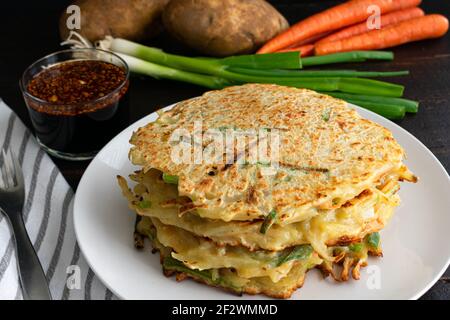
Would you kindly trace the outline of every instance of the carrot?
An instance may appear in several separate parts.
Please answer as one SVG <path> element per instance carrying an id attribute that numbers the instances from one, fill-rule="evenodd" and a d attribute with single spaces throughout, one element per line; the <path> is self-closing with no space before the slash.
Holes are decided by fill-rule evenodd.
<path id="1" fill-rule="evenodd" d="M 300 51 L 301 55 L 301 57 L 304 57 L 312 55 L 314 52 L 314 45 L 312 44 L 307 44 L 302 46 L 284 49 L 277 51 L 278 52 L 285 52 Z"/>
<path id="2" fill-rule="evenodd" d="M 380 21 L 381 27 L 384 27 L 390 25 L 413 18 L 418 17 L 426 15 L 423 10 L 417 7 L 416 7 L 395 11 L 391 13 L 382 16 Z M 343 29 L 323 38 L 315 44 L 318 44 L 340 40 L 371 31 L 368 27 L 367 22 L 363 22 Z"/>
<path id="3" fill-rule="evenodd" d="M 375 30 L 359 35 L 337 41 L 318 44 L 315 49 L 316 55 L 324 55 L 333 53 L 360 50 L 376 50 L 400 45 L 405 43 L 427 39 L 441 37 L 448 31 L 449 23 L 446 17 L 438 14 L 433 14 L 420 17 L 418 17 L 395 24 L 379 30 Z"/>
<path id="4" fill-rule="evenodd" d="M 288 47 L 285 49 L 291 48 L 295 48 L 309 44 L 313 44 L 319 41 L 323 38 L 330 35 L 332 33 L 328 32 L 324 32 L 326 33 L 321 33 L 317 35 L 311 37 L 307 39 L 303 40 Z"/>
<path id="5" fill-rule="evenodd" d="M 353 0 L 331 8 L 302 20 L 266 43 L 263 47 L 258 50 L 258 53 L 268 53 L 283 49 L 321 33 L 331 31 L 361 22 L 368 18 L 373 13 L 368 9 L 372 6 L 377 6 L 382 14 L 411 7 L 418 6 L 422 0 Z"/>

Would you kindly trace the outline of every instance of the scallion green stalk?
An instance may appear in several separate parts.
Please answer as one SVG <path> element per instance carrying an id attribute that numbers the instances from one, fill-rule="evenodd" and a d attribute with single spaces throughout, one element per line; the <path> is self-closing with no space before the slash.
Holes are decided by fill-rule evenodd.
<path id="1" fill-rule="evenodd" d="M 392 52 L 384 51 L 352 51 L 350 52 L 345 52 L 326 55 L 309 57 L 302 58 L 302 63 L 303 67 L 315 66 L 320 65 L 339 63 L 354 62 L 362 62 L 368 60 L 386 60 L 390 61 L 394 59 L 394 55 Z"/>
<path id="2" fill-rule="evenodd" d="M 387 105 L 385 106 L 392 105 L 403 106 L 406 112 L 411 113 L 418 113 L 419 102 L 411 100 L 401 98 L 397 98 L 378 96 L 371 96 L 361 95 L 349 94 L 338 92 L 321 92 L 327 94 L 334 97 L 348 101 L 349 100 L 354 101 L 358 101 L 358 103 L 362 103 L 366 102 Z"/>
<path id="3" fill-rule="evenodd" d="M 309 78 L 289 79 L 277 77 L 260 77 L 231 73 L 224 70 L 222 75 L 227 78 L 194 73 L 163 66 L 132 57 L 124 54 L 119 54 L 127 63 L 132 71 L 138 73 L 148 75 L 154 77 L 187 82 L 213 89 L 219 89 L 234 84 L 234 81 L 241 82 L 276 83 L 282 85 L 306 88 L 321 91 L 339 91 L 355 93 L 370 94 L 392 96 L 400 96 L 403 90 L 401 86 L 373 80 L 354 78 Z"/>
<path id="4" fill-rule="evenodd" d="M 223 68 L 213 68 L 210 66 L 202 72 L 208 72 L 216 77 L 209 77 L 205 75 L 194 73 L 189 71 L 177 70 L 177 62 L 171 62 L 167 69 L 161 70 L 161 66 L 154 63 L 147 65 L 142 64 L 140 59 L 134 58 L 136 61 L 134 69 L 139 68 L 138 72 L 152 75 L 157 71 L 162 74 L 161 77 L 189 82 L 199 84 L 211 88 L 221 88 L 234 82 L 245 83 L 272 83 L 282 85 L 305 88 L 320 91 L 337 91 L 370 95 L 380 95 L 396 97 L 401 97 L 404 89 L 403 86 L 375 80 L 358 78 L 327 78 L 323 77 L 307 78 L 303 77 L 297 78 L 254 76 L 230 72 Z M 200 67 L 199 62 L 205 63 L 205 61 L 199 61 L 192 58 L 183 58 L 183 63 L 187 63 L 186 59 L 191 59 L 195 60 L 195 65 L 191 66 L 191 71 Z M 157 59 L 161 64 L 169 60 Z"/>
<path id="5" fill-rule="evenodd" d="M 349 62 L 361 62 L 369 59 L 378 60 L 393 60 L 394 56 L 392 52 L 382 51 L 355 51 L 312 57 L 300 58 L 297 52 L 291 52 L 264 54 L 233 56 L 221 59 L 216 59 L 194 58 L 171 54 L 166 53 L 160 49 L 146 46 L 127 40 L 118 38 L 110 39 L 109 46 L 110 50 L 126 54 L 155 63 L 194 72 L 213 74 L 219 69 L 226 67 L 240 67 L 252 69 L 299 69 L 303 66 L 311 66 L 336 63 Z"/>
<path id="6" fill-rule="evenodd" d="M 116 38 L 109 43 L 110 50 L 128 55 L 154 63 L 187 71 L 217 75 L 225 66 L 230 66 L 265 69 L 264 68 L 272 69 L 276 68 L 285 69 L 301 69 L 301 64 L 299 56 L 294 52 L 280 53 L 257 55 L 250 55 L 234 56 L 222 59 L 216 59 L 194 58 L 171 54 L 166 53 L 160 49 L 146 46 L 127 40 Z"/>
<path id="7" fill-rule="evenodd" d="M 359 106 L 374 112 L 388 119 L 395 120 L 400 120 L 404 118 L 405 116 L 405 108 L 404 106 L 394 105 L 386 105 L 375 103 L 368 102 L 364 101 L 348 101 L 348 102 Z"/>
<path id="8" fill-rule="evenodd" d="M 178 176 L 174 175 L 170 175 L 165 173 L 163 173 L 162 178 L 165 183 L 172 184 L 178 184 Z"/>
<path id="9" fill-rule="evenodd" d="M 219 63 L 224 66 L 239 67 L 253 69 L 301 69 L 302 65 L 300 56 L 295 52 L 284 52 L 280 53 L 260 54 L 232 56 L 228 57 L 218 60 Z"/>
<path id="10" fill-rule="evenodd" d="M 409 71 L 380 72 L 365 71 L 347 70 L 282 70 L 280 69 L 264 70 L 236 67 L 227 67 L 226 70 L 232 72 L 242 74 L 257 76 L 265 76 L 290 77 L 294 78 L 307 77 L 364 77 L 368 78 L 377 77 L 391 77 L 408 75 Z"/>
<path id="11" fill-rule="evenodd" d="M 276 82 L 277 84 L 311 89 L 317 91 L 332 91 L 330 92 L 338 91 L 348 93 L 377 96 L 400 97 L 403 95 L 404 87 L 400 85 L 369 79 L 359 78 L 304 78 L 303 80 L 299 79 L 293 80 L 289 79 L 289 80 L 284 79 Z"/>
<path id="12" fill-rule="evenodd" d="M 241 67 L 246 65 L 260 68 L 266 66 L 273 68 L 277 66 L 287 66 L 284 61 L 276 58 L 271 62 L 268 55 L 259 55 L 232 57 L 221 59 L 200 59 L 168 54 L 159 49 L 149 47 L 126 40 L 115 38 L 108 44 L 113 51 L 143 59 L 151 63 L 172 68 L 172 77 L 180 77 L 184 81 L 201 83 L 209 87 L 218 85 L 213 82 L 219 82 L 220 87 L 225 80 L 216 80 L 211 83 L 212 79 L 199 77 L 192 80 L 187 76 L 192 76 L 192 72 L 211 75 L 228 80 L 228 83 L 234 82 L 245 83 L 251 82 L 256 83 L 268 83 L 305 88 L 322 91 L 337 91 L 369 95 L 378 95 L 396 97 L 402 97 L 404 87 L 399 85 L 368 79 L 332 77 L 308 77 L 288 78 L 281 76 L 262 76 L 243 74 L 229 71 L 225 68 L 233 65 Z M 355 59 L 367 58 L 382 59 L 392 58 L 392 53 L 379 51 L 361 52 L 357 51 L 325 56 L 307 58 L 310 64 L 341 61 Z M 288 52 L 288 55 L 280 54 L 272 54 L 272 58 L 280 55 L 290 57 L 292 65 L 299 62 L 299 57 Z M 173 73 L 174 69 L 180 69 L 191 73 L 183 74 Z M 150 67 L 143 68 L 147 71 Z"/>
<path id="13" fill-rule="evenodd" d="M 212 89 L 220 89 L 233 84 L 229 81 L 219 77 L 189 72 L 168 67 L 156 64 L 143 60 L 123 54 L 118 55 L 125 60 L 132 72 L 142 74 L 156 78 L 160 78 L 172 80 L 181 81 L 198 85 Z"/>
<path id="14" fill-rule="evenodd" d="M 386 118 L 393 120 L 399 120 L 404 118 L 406 111 L 404 105 L 388 104 L 378 103 L 369 101 L 365 101 L 346 98 L 342 99 L 349 103 L 359 106 L 374 112 Z M 330 95 L 334 95 L 331 92 Z"/>

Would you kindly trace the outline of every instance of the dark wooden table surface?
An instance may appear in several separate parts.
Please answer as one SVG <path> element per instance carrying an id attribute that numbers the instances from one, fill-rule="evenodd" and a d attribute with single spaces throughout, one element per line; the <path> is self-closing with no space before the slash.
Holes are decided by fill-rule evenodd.
<path id="1" fill-rule="evenodd" d="M 394 49 L 397 58 L 393 62 L 367 63 L 356 67 L 362 70 L 366 69 L 377 70 L 398 70 L 409 69 L 412 75 L 393 80 L 406 86 L 406 97 L 420 101 L 421 105 L 418 115 L 408 116 L 398 124 L 413 134 L 427 146 L 437 157 L 448 171 L 450 167 L 450 34 L 442 39 L 411 44 Z M 24 69 L 33 61 L 51 52 L 59 50 L 58 17 L 70 1 L 57 0 L 33 1 L 8 0 L 2 2 L 2 19 L 0 19 L 0 37 L 2 45 L 0 52 L 0 96 L 8 105 L 14 109 L 27 126 L 31 125 L 18 85 L 19 78 Z M 163 106 L 188 98 L 196 96 L 204 92 L 204 88 L 186 84 L 133 76 L 130 91 L 131 112 L 129 122 L 133 122 Z M 291 23 L 339 2 L 322 0 L 294 1 L 272 1 Z M 56 164 L 75 191 L 80 179 L 89 162 L 71 162 L 55 159 Z M 449 269 L 437 284 L 424 295 L 421 299 L 450 299 L 450 271 Z M 442 13 L 450 18 L 450 1 L 424 0 L 422 7 L 428 13 Z M 190 51 L 163 34 L 152 42 L 155 46 L 159 46 L 169 51 L 190 54 Z M 438 243 L 435 250 L 439 249 Z"/>

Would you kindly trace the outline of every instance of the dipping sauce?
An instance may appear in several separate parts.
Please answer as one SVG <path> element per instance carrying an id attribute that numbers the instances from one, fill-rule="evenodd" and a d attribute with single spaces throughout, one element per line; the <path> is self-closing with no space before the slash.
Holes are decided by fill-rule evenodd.
<path id="1" fill-rule="evenodd" d="M 129 85 L 126 70 L 109 62 L 94 60 L 73 60 L 55 64 L 39 72 L 28 82 L 26 89 L 29 95 L 24 96 L 28 107 L 30 116 L 36 131 L 36 135 L 42 144 L 51 149 L 68 154 L 79 154 L 95 152 L 102 148 L 112 137 L 123 129 L 128 124 L 128 106 L 126 93 Z"/>

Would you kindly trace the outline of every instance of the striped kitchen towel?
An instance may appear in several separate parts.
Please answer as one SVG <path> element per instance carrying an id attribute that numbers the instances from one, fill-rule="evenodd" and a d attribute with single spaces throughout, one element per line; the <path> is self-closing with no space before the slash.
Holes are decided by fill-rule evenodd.
<path id="1" fill-rule="evenodd" d="M 73 224 L 73 192 L 49 156 L 39 147 L 37 142 L 30 132 L 10 108 L 0 98 L 0 147 L 8 147 L 15 153 L 21 164 L 25 180 L 26 196 L 23 213 L 28 233 L 41 262 L 48 281 L 53 299 L 115 299 L 114 295 L 106 288 L 94 274 L 87 264 L 76 242 Z M 15 249 L 8 224 L 2 213 L 0 213 L 0 299 L 22 299 L 22 294 L 18 279 Z"/>

